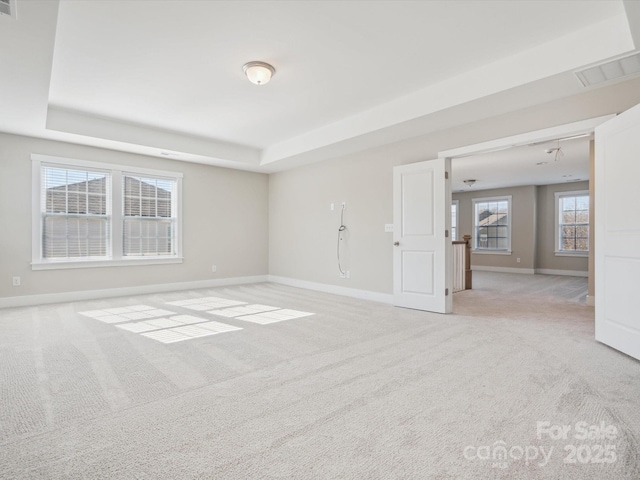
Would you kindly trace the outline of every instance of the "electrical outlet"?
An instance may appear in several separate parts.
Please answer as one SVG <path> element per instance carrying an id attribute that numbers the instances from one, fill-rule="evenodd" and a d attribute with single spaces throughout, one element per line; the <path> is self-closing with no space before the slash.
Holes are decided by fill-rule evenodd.
<path id="1" fill-rule="evenodd" d="M 521 258 L 519 257 L 517 257 L 516 261 L 517 263 L 521 263 Z"/>
<path id="2" fill-rule="evenodd" d="M 336 204 L 332 203 L 330 205 L 330 210 L 333 211 L 335 210 L 335 205 Z"/>
<path id="3" fill-rule="evenodd" d="M 348 269 L 346 272 L 346 278 L 349 279 L 350 279 L 350 272 Z"/>
<path id="4" fill-rule="evenodd" d="M 212 265 L 212 272 L 215 273 L 217 272 L 217 267 L 214 263 L 214 265 Z"/>
<path id="5" fill-rule="evenodd" d="M 393 233 L 394 231 L 394 225 L 392 224 L 385 224 L 384 229 L 385 232 L 388 233 Z"/>
<path id="6" fill-rule="evenodd" d="M 12 279 L 12 284 L 15 288 L 15 286 L 20 286 L 21 284 L 21 278 L 18 276 L 14 276 Z"/>
<path id="7" fill-rule="evenodd" d="M 346 201 L 342 201 L 344 202 L 341 202 L 341 208 L 344 210 L 346 210 Z"/>
<path id="8" fill-rule="evenodd" d="M 341 272 L 339 273 L 339 277 L 343 279 L 346 278 L 346 274 Z"/>

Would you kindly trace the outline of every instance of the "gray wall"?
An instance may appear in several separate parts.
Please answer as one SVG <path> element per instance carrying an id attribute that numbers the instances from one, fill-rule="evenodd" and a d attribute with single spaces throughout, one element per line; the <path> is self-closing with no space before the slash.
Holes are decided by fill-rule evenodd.
<path id="1" fill-rule="evenodd" d="M 558 184 L 538 187 L 539 203 L 538 201 L 539 217 L 537 239 L 537 255 L 538 259 L 536 268 L 543 269 L 547 269 L 577 271 L 588 271 L 588 257 L 576 257 L 556 256 L 554 252 L 555 248 L 555 192 L 585 190 L 589 190 L 589 182 L 576 182 L 570 183 Z"/>
<path id="2" fill-rule="evenodd" d="M 436 158 L 440 151 L 625 110 L 640 102 L 640 79 L 597 89 L 591 89 L 583 94 L 493 117 L 489 99 L 478 104 L 485 107 L 487 119 L 370 150 L 275 174 L 269 176 L 11 135 L 0 134 L 0 217 L 4 230 L 0 238 L 0 297 L 180 282 L 249 275 L 270 274 L 384 293 L 392 293 L 392 234 L 384 232 L 384 223 L 392 223 L 392 166 Z M 31 152 L 159 169 L 182 171 L 184 175 L 184 264 L 101 268 L 47 271 L 31 271 Z M 345 222 L 349 228 L 344 265 L 351 271 L 351 279 L 339 279 L 335 256 L 336 233 L 339 222 L 339 204 L 342 200 L 347 202 Z M 22 277 L 23 287 L 11 287 L 11 278 L 14 274 Z M 218 274 L 211 273 L 211 263 L 218 264 Z M 328 205 L 335 202 L 337 209 L 331 213 Z"/>
<path id="3" fill-rule="evenodd" d="M 330 161 L 271 175 L 269 187 L 270 228 L 269 243 L 270 248 L 269 265 L 269 274 L 378 292 L 389 292 L 392 288 L 392 233 L 384 233 L 384 223 L 393 223 L 392 210 L 392 169 L 394 162 L 387 158 L 373 164 L 364 156 L 348 162 Z M 337 231 L 340 224 L 340 204 L 343 200 L 347 203 L 343 219 L 346 226 L 342 266 L 351 272 L 351 279 L 340 279 L 337 264 Z M 330 210 L 330 203 L 335 203 L 335 211 Z"/>
<path id="4" fill-rule="evenodd" d="M 495 254 L 481 254 L 472 252 L 471 259 L 472 266 L 488 266 L 493 267 L 531 269 L 535 269 L 536 241 L 536 186 L 523 186 L 513 188 L 482 190 L 472 190 L 468 192 L 453 194 L 453 200 L 459 200 L 459 225 L 460 239 L 465 235 L 470 235 L 474 238 L 473 226 L 472 199 L 477 198 L 512 195 L 511 231 L 511 255 Z M 520 257 L 520 264 L 516 261 Z"/>
<path id="5" fill-rule="evenodd" d="M 508 268 L 540 269 L 588 272 L 588 257 L 555 256 L 555 193 L 558 192 L 589 189 L 589 182 L 581 182 L 557 184 L 542 186 L 528 186 L 502 189 L 480 190 L 453 194 L 453 199 L 459 199 L 459 230 L 461 235 L 473 235 L 472 198 L 512 195 L 512 255 L 472 254 L 471 259 L 472 266 Z M 516 262 L 519 256 L 521 263 Z"/>
<path id="6" fill-rule="evenodd" d="M 590 91 L 568 98 L 494 117 L 487 107 L 487 119 L 413 138 L 401 144 L 393 144 L 269 175 L 269 273 L 273 275 L 388 294 L 393 291 L 392 266 L 392 233 L 384 233 L 384 223 L 392 223 L 392 172 L 394 166 L 432 159 L 441 151 L 626 110 L 640 101 L 640 80 Z M 345 222 L 349 229 L 347 256 L 351 279 L 340 279 L 335 258 L 336 232 L 339 222 L 339 211 L 330 212 L 329 204 L 348 201 Z M 537 253 L 535 249 L 521 253 L 521 264 L 507 263 L 513 268 L 534 268 Z M 531 233 L 535 227 L 532 219 L 522 228 Z M 517 254 L 500 260 L 504 262 L 515 262 Z M 530 196 L 537 195 L 536 189 L 530 186 Z"/>
<path id="7" fill-rule="evenodd" d="M 263 275 L 268 273 L 268 175 L 132 154 L 14 135 L 0 134 L 0 217 L 4 231 L 0 237 L 0 297 L 53 293 L 204 280 L 229 277 Z M 37 271 L 31 271 L 31 153 L 36 153 L 71 158 L 172 171 L 183 172 L 183 250 L 184 260 L 183 264 L 89 268 Z M 21 276 L 22 286 L 13 288 L 11 280 L 13 276 Z M 219 271 L 214 274 L 211 270 L 212 263 L 217 265 Z"/>

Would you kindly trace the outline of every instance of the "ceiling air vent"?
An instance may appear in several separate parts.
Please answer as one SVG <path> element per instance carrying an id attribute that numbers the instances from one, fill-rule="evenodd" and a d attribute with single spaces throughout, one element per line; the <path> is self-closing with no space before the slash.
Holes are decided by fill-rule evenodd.
<path id="1" fill-rule="evenodd" d="M 574 73 L 585 87 L 594 85 L 623 77 L 640 73 L 640 52 L 629 56 L 611 61 L 582 70 Z"/>
<path id="2" fill-rule="evenodd" d="M 15 19 L 16 17 L 16 6 L 15 4 L 16 0 L 0 0 L 0 16 L 9 16 Z"/>

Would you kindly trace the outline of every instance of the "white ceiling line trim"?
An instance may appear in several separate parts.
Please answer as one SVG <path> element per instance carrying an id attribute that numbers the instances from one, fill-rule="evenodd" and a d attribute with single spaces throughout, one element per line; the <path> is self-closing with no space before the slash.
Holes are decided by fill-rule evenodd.
<path id="1" fill-rule="evenodd" d="M 514 147 L 529 145 L 536 143 L 554 140 L 560 138 L 592 133 L 596 127 L 608 120 L 616 116 L 616 114 L 611 114 L 585 120 L 516 135 L 453 149 L 443 151 L 438 153 L 438 158 L 456 158 L 467 157 L 473 155 L 484 154 Z"/>
<path id="2" fill-rule="evenodd" d="M 260 149 L 191 135 L 163 130 L 148 126 L 135 124 L 75 111 L 49 106 L 47 112 L 46 128 L 50 130 L 129 144 L 139 145 L 148 148 L 156 149 L 159 155 L 161 150 L 175 152 L 179 155 L 199 155 L 222 161 L 230 161 L 257 167 L 260 156 Z"/>
<path id="3" fill-rule="evenodd" d="M 466 103 L 560 74 L 564 71 L 570 71 L 601 60 L 633 51 L 634 47 L 625 15 L 619 15 L 540 45 L 536 47 L 446 79 L 417 91 L 371 108 L 335 122 L 267 147 L 262 151 L 260 165 L 265 166 L 293 156 L 332 145 L 387 128 Z"/>
<path id="4" fill-rule="evenodd" d="M 469 95 L 482 98 L 483 89 L 476 87 L 470 92 L 469 81 L 497 77 L 503 86 L 519 82 L 530 82 L 535 78 L 570 69 L 577 65 L 599 61 L 612 55 L 620 55 L 637 45 L 640 37 L 640 10 L 636 2 L 624 0 L 626 12 L 586 26 L 581 29 L 567 31 L 567 35 L 560 37 L 458 76 L 455 85 L 442 82 L 383 104 L 372 105 L 372 111 L 364 111 L 336 123 L 269 146 L 263 150 L 249 146 L 229 144 L 204 137 L 183 137 L 179 132 L 170 133 L 142 125 L 137 126 L 97 116 L 85 125 L 82 118 L 63 118 L 55 103 L 48 105 L 53 57 L 53 47 L 59 20 L 58 0 L 47 2 L 22 2 L 19 22 L 9 23 L 0 36 L 8 36 L 22 47 L 6 60 L 14 67 L 8 89 L 22 92 L 20 96 L 7 97 L 2 104 L 6 119 L 16 119 L 2 128 L 3 132 L 162 158 L 158 150 L 169 150 L 183 153 L 178 160 L 250 171 L 268 172 L 288 169 L 312 161 L 318 161 L 414 137 L 419 127 L 454 102 L 466 101 Z M 534 104 L 578 93 L 566 89 L 551 98 L 530 96 L 528 100 Z M 526 64 L 529 68 L 512 68 L 516 57 L 520 57 L 517 64 Z M 44 128 L 47 112 L 50 130 Z M 482 111 L 494 115 L 498 108 Z M 35 68 L 27 70 L 21 68 L 27 63 Z M 405 131 L 410 122 L 413 130 Z M 490 86 L 494 89 L 501 85 L 488 85 L 484 90 Z M 271 163 L 264 163 L 265 158 L 271 159 Z M 405 120 L 417 116 L 413 121 Z M 460 97 L 462 91 L 467 97 Z"/>

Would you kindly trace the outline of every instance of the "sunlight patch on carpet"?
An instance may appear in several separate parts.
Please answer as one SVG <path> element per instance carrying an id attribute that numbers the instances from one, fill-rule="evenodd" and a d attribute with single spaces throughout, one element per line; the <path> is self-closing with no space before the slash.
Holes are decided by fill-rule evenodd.
<path id="1" fill-rule="evenodd" d="M 238 317 L 235 319 L 246 321 L 263 325 L 310 316 L 314 313 L 285 309 L 273 311 Z"/>
<path id="2" fill-rule="evenodd" d="M 127 322 L 134 320 L 151 319 L 156 317 L 160 317 L 173 314 L 174 312 L 146 305 L 135 305 L 127 307 L 120 307 L 108 309 L 79 312 L 81 315 L 98 320 L 104 323 L 115 324 L 113 323 Z"/>
<path id="3" fill-rule="evenodd" d="M 201 298 L 181 300 L 170 302 L 165 302 L 169 305 L 177 306 L 197 311 L 203 311 L 215 309 L 224 308 L 240 305 L 245 305 L 247 302 L 232 300 L 216 297 L 203 297 Z"/>
<path id="4" fill-rule="evenodd" d="M 225 317 L 232 318 L 266 312 L 280 310 L 280 307 L 276 307 L 264 305 L 256 304 L 249 305 L 229 308 L 220 310 L 216 310 L 207 312 L 208 313 Z"/>
<path id="5" fill-rule="evenodd" d="M 173 311 L 146 305 L 131 306 L 78 312 L 82 315 L 114 326 L 127 332 L 137 334 L 156 341 L 167 344 L 228 332 L 239 331 L 243 328 L 210 320 L 193 315 L 186 315 Z M 259 304 L 250 304 L 246 302 L 216 297 L 202 297 L 166 302 L 167 305 L 183 308 L 231 319 L 240 320 L 263 325 L 310 316 L 314 313 L 281 308 L 281 307 Z"/>
<path id="6" fill-rule="evenodd" d="M 224 324 L 217 322 L 207 322 L 194 325 L 184 325 L 180 327 L 165 329 L 140 334 L 146 337 L 166 344 L 171 343 L 228 332 L 242 330 L 242 328 Z"/>

